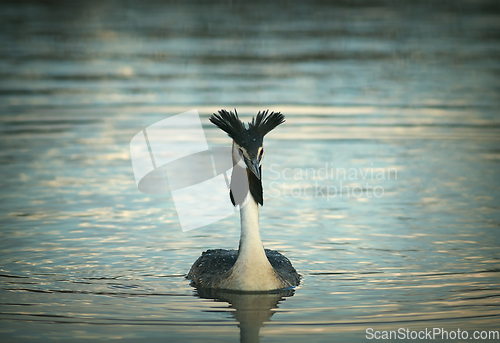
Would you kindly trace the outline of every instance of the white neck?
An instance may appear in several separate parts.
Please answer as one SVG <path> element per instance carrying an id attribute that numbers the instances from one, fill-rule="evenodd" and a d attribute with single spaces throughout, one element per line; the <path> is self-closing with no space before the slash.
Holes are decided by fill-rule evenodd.
<path id="1" fill-rule="evenodd" d="M 259 231 L 258 205 L 249 192 L 247 196 L 246 203 L 240 210 L 241 224 L 241 235 L 237 260 L 231 270 L 231 274 L 227 281 L 228 281 L 224 288 L 244 291 L 264 291 L 283 288 L 283 283 L 277 276 L 266 255 L 261 239 Z"/>
<path id="2" fill-rule="evenodd" d="M 259 229 L 259 211 L 257 202 L 254 199 L 249 192 L 245 201 L 245 205 L 240 209 L 241 229 L 240 243 L 239 246 L 238 258 L 237 262 L 244 263 L 247 261 L 269 263 L 267 259 L 261 239 Z"/>

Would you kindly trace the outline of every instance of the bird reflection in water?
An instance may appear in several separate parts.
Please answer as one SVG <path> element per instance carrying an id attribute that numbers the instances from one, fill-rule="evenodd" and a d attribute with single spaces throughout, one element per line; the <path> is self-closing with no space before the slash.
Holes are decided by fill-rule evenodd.
<path id="1" fill-rule="evenodd" d="M 264 323 L 269 321 L 273 315 L 279 303 L 285 300 L 285 298 L 293 296 L 295 291 L 294 289 L 290 289 L 262 292 L 242 292 L 212 289 L 197 288 L 197 294 L 200 298 L 207 299 L 212 299 L 216 301 L 229 303 L 231 308 L 236 309 L 231 313 L 239 323 L 240 333 L 240 342 L 243 343 L 249 342 L 254 343 L 260 341 L 259 332 Z"/>

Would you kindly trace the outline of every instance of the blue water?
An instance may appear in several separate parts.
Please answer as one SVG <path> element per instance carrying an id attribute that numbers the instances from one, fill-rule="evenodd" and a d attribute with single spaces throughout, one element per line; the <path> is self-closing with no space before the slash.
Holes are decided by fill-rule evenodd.
<path id="1" fill-rule="evenodd" d="M 3 2 L 0 6 L 0 173 L 0 334 L 3 341 L 63 341 L 128 340 L 210 342 L 258 341 L 265 342 L 295 342 L 366 341 L 366 330 L 467 330 L 469 340 L 475 331 L 499 331 L 500 300 L 500 136 L 499 99 L 500 9 L 494 1 L 420 2 L 346 2 L 334 5 L 324 4 L 168 4 L 153 1 L 144 3 L 106 2 L 59 3 Z M 129 153 L 129 142 L 139 130 L 167 117 L 195 108 L 199 111 L 209 146 L 230 146 L 230 139 L 207 120 L 218 109 L 235 107 L 246 120 L 263 108 L 284 112 L 287 122 L 265 137 L 266 154 L 263 167 L 265 201 L 260 213 L 261 233 L 265 247 L 275 249 L 287 256 L 304 279 L 292 294 L 259 295 L 198 294 L 183 277 L 201 252 L 210 248 L 237 249 L 239 237 L 239 213 L 204 228 L 182 233 L 171 194 L 151 195 L 137 191 Z"/>

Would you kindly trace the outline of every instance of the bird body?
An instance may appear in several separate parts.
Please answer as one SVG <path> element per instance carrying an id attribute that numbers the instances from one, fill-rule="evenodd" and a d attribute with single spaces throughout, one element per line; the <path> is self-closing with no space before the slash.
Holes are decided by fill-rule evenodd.
<path id="1" fill-rule="evenodd" d="M 267 291 L 288 288 L 298 285 L 300 277 L 288 259 L 278 252 L 264 249 L 259 232 L 259 204 L 263 205 L 263 193 L 261 179 L 261 164 L 264 153 L 262 140 L 264 135 L 283 122 L 285 118 L 279 113 L 259 112 L 246 129 L 236 114 L 223 110 L 209 119 L 226 132 L 233 140 L 232 156 L 233 160 L 233 171 L 231 179 L 230 194 L 233 205 L 240 206 L 241 232 L 239 250 L 208 250 L 194 263 L 187 276 L 196 287 L 243 291 Z"/>

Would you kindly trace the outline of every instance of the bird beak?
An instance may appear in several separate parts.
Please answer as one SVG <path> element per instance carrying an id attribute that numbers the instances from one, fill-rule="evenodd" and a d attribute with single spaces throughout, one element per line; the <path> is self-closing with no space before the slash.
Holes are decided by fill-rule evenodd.
<path id="1" fill-rule="evenodd" d="M 257 162 L 250 162 L 249 160 L 249 163 L 246 163 L 248 168 L 260 181 L 261 177 L 259 167 L 259 163 Z"/>

